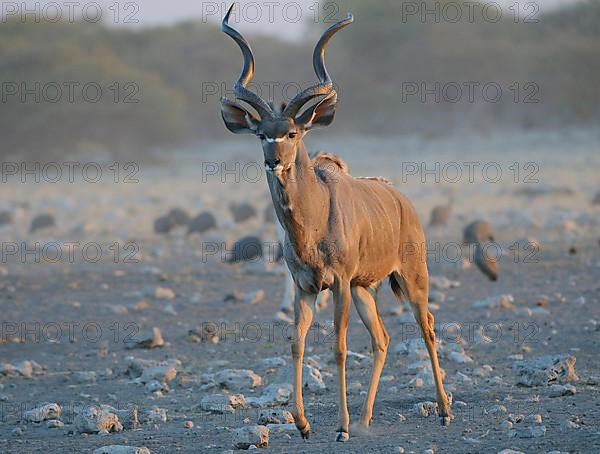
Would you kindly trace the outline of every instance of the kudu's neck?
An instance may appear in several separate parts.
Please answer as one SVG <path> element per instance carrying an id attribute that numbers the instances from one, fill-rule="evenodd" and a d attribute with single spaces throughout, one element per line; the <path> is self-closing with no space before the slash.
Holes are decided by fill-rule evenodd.
<path id="1" fill-rule="evenodd" d="M 267 178 L 277 216 L 286 232 L 297 255 L 301 259 L 310 259 L 302 256 L 310 253 L 314 248 L 310 247 L 320 236 L 327 223 L 327 213 L 329 209 L 329 200 L 326 187 L 320 180 L 316 174 L 311 160 L 304 143 L 300 140 L 294 163 L 287 173 L 279 176 L 268 174 Z"/>

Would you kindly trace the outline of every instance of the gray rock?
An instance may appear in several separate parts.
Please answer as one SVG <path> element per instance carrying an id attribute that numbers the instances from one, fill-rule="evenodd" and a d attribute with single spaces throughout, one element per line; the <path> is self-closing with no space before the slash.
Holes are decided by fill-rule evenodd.
<path id="1" fill-rule="evenodd" d="M 517 425 L 512 429 L 508 432 L 509 438 L 539 438 L 545 436 L 546 431 L 546 427 L 544 425 L 528 426 Z"/>
<path id="2" fill-rule="evenodd" d="M 256 210 L 252 204 L 245 202 L 230 205 L 230 210 L 232 214 L 235 223 L 239 223 L 244 222 L 256 216 L 257 214 Z"/>
<path id="3" fill-rule="evenodd" d="M 287 325 L 291 325 L 293 324 L 293 320 L 286 314 L 282 311 L 278 311 L 273 318 L 273 322 L 278 324 Z"/>
<path id="4" fill-rule="evenodd" d="M 111 413 L 118 416 L 120 422 L 124 429 L 129 430 L 135 430 L 139 428 L 139 417 L 138 408 L 135 406 L 129 409 L 118 409 L 110 405 L 100 404 L 100 409 L 105 412 Z"/>
<path id="5" fill-rule="evenodd" d="M 289 424 L 294 423 L 294 417 L 289 411 L 281 409 L 272 409 L 270 410 L 264 410 L 260 412 L 258 420 L 258 425 L 281 424 Z"/>
<path id="6" fill-rule="evenodd" d="M 366 355 L 348 350 L 347 353 L 347 368 L 362 368 L 371 367 L 373 361 L 371 357 Z"/>
<path id="7" fill-rule="evenodd" d="M 525 417 L 523 415 L 519 414 L 516 415 L 511 413 L 507 416 L 507 420 L 514 424 L 515 424 L 519 423 L 523 421 Z"/>
<path id="8" fill-rule="evenodd" d="M 172 304 L 167 304 L 161 311 L 162 313 L 167 315 L 176 316 L 177 314 L 177 312 Z"/>
<path id="9" fill-rule="evenodd" d="M 423 417 L 426 417 L 434 415 L 438 415 L 438 407 L 437 403 L 429 401 L 425 401 L 417 403 L 413 406 L 413 410 L 419 415 Z"/>
<path id="10" fill-rule="evenodd" d="M 142 419 L 142 423 L 149 423 L 153 424 L 158 423 L 163 423 L 167 422 L 167 410 L 162 408 L 156 407 L 152 407 L 154 408 L 148 410 L 144 412 Z"/>
<path id="11" fill-rule="evenodd" d="M 57 419 L 53 420 L 48 420 L 46 426 L 50 429 L 56 428 L 56 429 L 64 427 L 64 423 L 61 421 Z"/>
<path id="12" fill-rule="evenodd" d="M 493 308 L 514 309 L 514 297 L 510 294 L 506 294 L 504 295 L 500 295 L 489 297 L 483 300 L 477 301 L 472 304 L 472 307 L 477 308 L 484 308 L 489 309 Z"/>
<path id="13" fill-rule="evenodd" d="M 429 292 L 429 302 L 432 303 L 441 303 L 445 302 L 446 298 L 446 294 L 440 291 L 437 290 L 433 290 Z"/>
<path id="14" fill-rule="evenodd" d="M 447 290 L 447 289 L 460 287 L 460 281 L 454 281 L 449 279 L 444 276 L 430 276 L 429 279 L 430 286 L 435 289 L 442 290 Z"/>
<path id="15" fill-rule="evenodd" d="M 211 230 L 217 227 L 216 217 L 210 212 L 202 212 L 188 223 L 188 234 L 199 233 L 201 234 Z"/>
<path id="16" fill-rule="evenodd" d="M 273 357 L 271 358 L 265 358 L 261 360 L 261 362 L 264 367 L 271 368 L 279 367 L 287 365 L 287 362 L 285 358 L 281 357 Z"/>
<path id="17" fill-rule="evenodd" d="M 323 380 L 320 370 L 309 364 L 303 364 L 302 381 L 302 385 L 304 389 L 314 393 L 321 393 L 326 390 L 326 386 Z M 274 383 L 293 383 L 293 368 L 289 365 L 280 369 Z"/>
<path id="18" fill-rule="evenodd" d="M 449 353 L 448 358 L 452 361 L 459 364 L 465 364 L 472 363 L 473 359 L 463 352 L 454 351 Z"/>
<path id="19" fill-rule="evenodd" d="M 255 261 L 263 256 L 263 244 L 261 239 L 256 236 L 246 236 L 234 243 L 230 256 L 227 261 L 229 263 L 235 263 L 247 261 Z"/>
<path id="20" fill-rule="evenodd" d="M 254 388 L 258 386 L 262 385 L 262 378 L 251 370 L 247 369 L 225 369 L 215 374 L 215 380 L 218 385 L 233 391 L 241 391 Z"/>
<path id="21" fill-rule="evenodd" d="M 190 216 L 183 208 L 175 207 L 170 210 L 167 216 L 170 217 L 174 226 L 182 226 L 187 225 L 190 221 Z"/>
<path id="22" fill-rule="evenodd" d="M 233 446 L 238 449 L 249 449 L 252 444 L 260 448 L 264 448 L 268 447 L 269 439 L 269 430 L 266 426 L 260 425 L 254 425 L 252 426 L 247 426 L 236 429 L 233 433 Z"/>
<path id="23" fill-rule="evenodd" d="M 284 434 L 293 435 L 297 433 L 297 429 L 294 423 L 288 423 L 284 424 L 266 424 L 267 429 L 269 429 L 269 433 Z"/>
<path id="24" fill-rule="evenodd" d="M 489 365 L 482 365 L 484 366 L 479 366 L 473 369 L 471 375 L 475 377 L 482 378 L 489 377 L 493 371 L 493 368 Z"/>
<path id="25" fill-rule="evenodd" d="M 574 421 L 572 420 L 565 420 L 561 422 L 560 426 L 560 430 L 565 431 L 569 431 L 575 429 L 579 429 L 580 427 L 581 426 Z"/>
<path id="26" fill-rule="evenodd" d="M 431 363 L 426 362 L 421 363 L 424 367 L 420 369 L 417 373 L 416 380 L 421 380 L 421 384 L 426 387 L 431 388 L 435 386 L 435 382 L 433 374 L 431 367 Z M 442 378 L 445 378 L 445 370 L 440 367 L 440 373 L 442 376 Z"/>
<path id="27" fill-rule="evenodd" d="M 158 391 L 164 392 L 165 393 L 169 391 L 169 387 L 166 383 L 157 381 L 158 380 L 154 380 L 147 383 L 146 382 L 145 389 L 150 393 L 154 393 Z"/>
<path id="28" fill-rule="evenodd" d="M 539 414 L 530 414 L 532 415 L 527 415 L 524 420 L 525 422 L 533 424 L 541 424 L 542 422 L 542 416 Z"/>
<path id="29" fill-rule="evenodd" d="M 161 330 L 157 327 L 155 327 L 150 330 L 140 333 L 139 333 L 125 341 L 125 348 L 129 349 L 140 348 L 145 348 L 149 349 L 156 348 L 164 346 L 164 341 L 162 337 Z"/>
<path id="30" fill-rule="evenodd" d="M 0 211 L 0 226 L 8 224 L 11 224 L 13 221 L 12 213 L 8 211 Z"/>
<path id="31" fill-rule="evenodd" d="M 203 410 L 221 414 L 234 413 L 235 409 L 248 407 L 247 403 L 243 395 L 239 394 L 232 394 L 228 395 L 222 394 L 214 394 L 203 397 L 201 401 L 200 406 Z"/>
<path id="32" fill-rule="evenodd" d="M 500 423 L 501 428 L 505 430 L 509 430 L 513 428 L 514 424 L 511 421 L 505 420 Z"/>
<path id="33" fill-rule="evenodd" d="M 123 426 L 121 424 L 117 415 L 95 406 L 89 406 L 82 409 L 80 413 L 74 418 L 74 424 L 77 431 L 81 433 L 100 433 L 119 432 L 123 430 Z"/>
<path id="34" fill-rule="evenodd" d="M 270 203 L 265 207 L 264 214 L 264 222 L 267 223 L 276 223 L 277 219 L 276 213 L 274 208 L 272 204 Z M 599 192 L 599 196 L 600 198 L 600 194 Z"/>
<path id="35" fill-rule="evenodd" d="M 247 397 L 247 403 L 253 407 L 261 408 L 282 405 L 289 403 L 292 393 L 293 388 L 291 383 L 273 383 L 264 388 L 260 397 Z"/>
<path id="36" fill-rule="evenodd" d="M 97 379 L 97 377 L 96 372 L 92 371 L 78 371 L 80 372 L 76 372 L 75 377 L 76 381 L 80 384 L 84 384 L 95 383 Z"/>
<path id="37" fill-rule="evenodd" d="M 549 397 L 553 398 L 558 397 L 567 396 L 571 396 L 576 394 L 576 387 L 570 384 L 562 385 L 555 384 L 550 386 L 550 390 Z"/>
<path id="38" fill-rule="evenodd" d="M 418 360 L 427 360 L 429 357 L 427 349 L 423 340 L 420 336 L 419 338 L 412 338 L 397 344 L 392 348 L 394 352 L 401 355 L 408 356 L 409 360 L 417 361 Z M 440 345 L 440 341 L 438 339 L 438 346 Z"/>
<path id="39" fill-rule="evenodd" d="M 489 414 L 495 415 L 499 415 L 506 414 L 507 412 L 507 408 L 503 405 L 493 405 L 488 411 Z"/>
<path id="40" fill-rule="evenodd" d="M 195 342 L 199 343 L 206 342 L 210 342 L 216 345 L 220 340 L 218 331 L 218 327 L 214 324 L 210 323 L 207 323 L 202 325 L 194 327 L 188 331 L 190 338 Z"/>
<path id="41" fill-rule="evenodd" d="M 49 214 L 43 214 L 35 217 L 32 221 L 30 227 L 29 233 L 33 233 L 39 230 L 47 229 L 56 226 L 55 217 Z"/>
<path id="42" fill-rule="evenodd" d="M 45 372 L 45 368 L 33 360 L 25 360 L 15 365 L 7 363 L 0 363 L 0 375 L 11 377 L 18 377 L 31 378 L 35 375 L 41 375 Z"/>
<path id="43" fill-rule="evenodd" d="M 475 344 L 489 344 L 493 343 L 493 340 L 488 336 L 484 333 L 483 328 L 484 327 L 480 326 L 478 328 L 474 330 L 473 335 L 473 340 Z"/>
<path id="44" fill-rule="evenodd" d="M 467 375 L 460 372 L 457 372 L 454 377 L 454 380 L 459 383 L 468 384 L 472 384 L 473 380 L 468 376 Z"/>
<path id="45" fill-rule="evenodd" d="M 153 228 L 154 226 L 154 232 L 158 234 L 168 234 L 175 226 L 174 222 L 167 214 L 166 216 L 162 216 L 158 218 L 154 221 Z"/>
<path id="46" fill-rule="evenodd" d="M 23 412 L 23 418 L 28 421 L 37 423 L 48 420 L 55 420 L 60 418 L 62 410 L 61 406 L 56 403 L 48 403 L 28 411 Z"/>
<path id="47" fill-rule="evenodd" d="M 156 287 L 153 291 L 147 292 L 152 296 L 153 296 L 158 300 L 170 300 L 174 299 L 176 295 L 174 291 L 170 288 L 162 287 L 158 286 L 160 287 Z"/>
<path id="48" fill-rule="evenodd" d="M 125 445 L 110 445 L 95 449 L 92 454 L 149 454 L 152 452 L 146 447 L 137 447 Z"/>
<path id="49" fill-rule="evenodd" d="M 128 364 L 127 373 L 133 378 L 136 383 L 146 384 L 155 381 L 167 384 L 176 378 L 177 372 L 177 368 L 181 366 L 181 362 L 176 359 L 171 359 L 163 361 L 145 360 L 132 357 L 128 357 L 125 359 Z"/>
<path id="50" fill-rule="evenodd" d="M 513 364 L 513 370 L 517 376 L 517 383 L 526 386 L 543 386 L 556 383 L 565 383 L 578 380 L 574 367 L 576 360 L 574 356 L 566 354 L 561 355 L 545 356 L 529 360 L 517 361 Z"/>

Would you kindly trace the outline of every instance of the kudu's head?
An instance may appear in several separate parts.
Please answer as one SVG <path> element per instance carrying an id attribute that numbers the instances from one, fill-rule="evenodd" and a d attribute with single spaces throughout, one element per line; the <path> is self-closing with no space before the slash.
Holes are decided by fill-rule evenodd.
<path id="1" fill-rule="evenodd" d="M 323 33 L 314 50 L 313 57 L 313 65 L 320 82 L 302 91 L 280 109 L 275 108 L 246 87 L 253 78 L 255 62 L 252 51 L 245 38 L 228 24 L 229 17 L 234 5 L 232 5 L 222 21 L 222 30 L 236 42 L 241 49 L 244 59 L 242 72 L 234 87 L 235 100 L 221 98 L 221 113 L 226 126 L 231 132 L 238 134 L 253 134 L 260 138 L 263 147 L 266 171 L 278 174 L 289 170 L 295 161 L 299 142 L 307 132 L 313 128 L 327 126 L 333 121 L 336 107 L 337 95 L 324 63 L 325 48 L 332 36 L 338 31 L 353 22 L 353 15 L 349 13 L 347 18 L 333 25 Z M 256 114 L 246 108 L 241 101 L 256 110 Z M 313 100 L 309 107 L 300 112 L 303 107 Z"/>

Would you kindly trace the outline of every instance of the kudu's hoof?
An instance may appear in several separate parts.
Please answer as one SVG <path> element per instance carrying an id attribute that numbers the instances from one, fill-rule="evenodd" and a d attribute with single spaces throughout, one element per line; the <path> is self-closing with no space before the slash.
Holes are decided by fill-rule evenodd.
<path id="1" fill-rule="evenodd" d="M 307 422 L 306 426 L 302 427 L 304 428 L 297 427 L 299 431 L 302 438 L 303 439 L 309 439 L 310 435 L 310 424 Z"/>
<path id="2" fill-rule="evenodd" d="M 451 414 L 450 416 L 441 416 L 440 419 L 441 425 L 445 427 L 449 426 L 452 419 L 452 418 Z"/>
<path id="3" fill-rule="evenodd" d="M 342 431 L 338 431 L 336 434 L 336 442 L 345 442 L 349 440 L 349 434 L 346 432 Z"/>

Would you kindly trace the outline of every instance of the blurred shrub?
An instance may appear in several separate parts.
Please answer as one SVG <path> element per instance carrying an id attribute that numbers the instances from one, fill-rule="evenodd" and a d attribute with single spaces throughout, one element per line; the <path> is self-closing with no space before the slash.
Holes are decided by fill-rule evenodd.
<path id="1" fill-rule="evenodd" d="M 331 42 L 326 60 L 340 94 L 338 121 L 333 133 L 348 130 L 360 133 L 398 133 L 404 131 L 421 131 L 428 134 L 442 134 L 459 129 L 532 128 L 595 124 L 600 114 L 600 2 L 590 0 L 541 16 L 536 23 L 515 22 L 509 13 L 496 23 L 464 15 L 458 22 L 422 20 L 420 14 L 403 15 L 404 1 L 388 0 L 373 2 L 348 0 L 334 17 L 341 18 L 347 10 L 353 11 L 357 22 Z M 236 45 L 221 33 L 217 24 L 188 22 L 172 26 L 136 30 L 112 28 L 90 23 L 24 23 L 13 20 L 0 26 L 0 122 L 4 142 L 0 155 L 21 154 L 32 156 L 62 155 L 91 148 L 130 154 L 166 146 L 188 144 L 199 139 L 228 137 L 219 115 L 219 96 L 228 95 L 243 63 Z M 257 58 L 256 83 L 265 98 L 272 82 L 277 102 L 295 95 L 295 88 L 315 81 L 311 63 L 312 47 L 325 26 L 322 22 L 310 25 L 305 43 L 285 43 L 262 35 L 249 37 Z M 443 87 L 449 84 L 462 85 L 463 93 L 458 103 L 428 94 L 423 102 L 421 94 L 406 96 L 406 84 L 434 89 L 436 83 Z M 490 81 L 502 87 L 502 97 L 497 103 L 483 100 L 480 87 Z M 475 99 L 470 102 L 465 83 L 476 82 Z M 423 0 L 428 9 L 453 1 Z M 57 84 L 63 91 L 58 102 L 52 102 Z M 102 89 L 102 96 L 94 101 L 94 83 Z M 281 89 L 286 82 L 294 83 L 284 96 Z M 78 83 L 70 93 L 68 83 Z"/>

